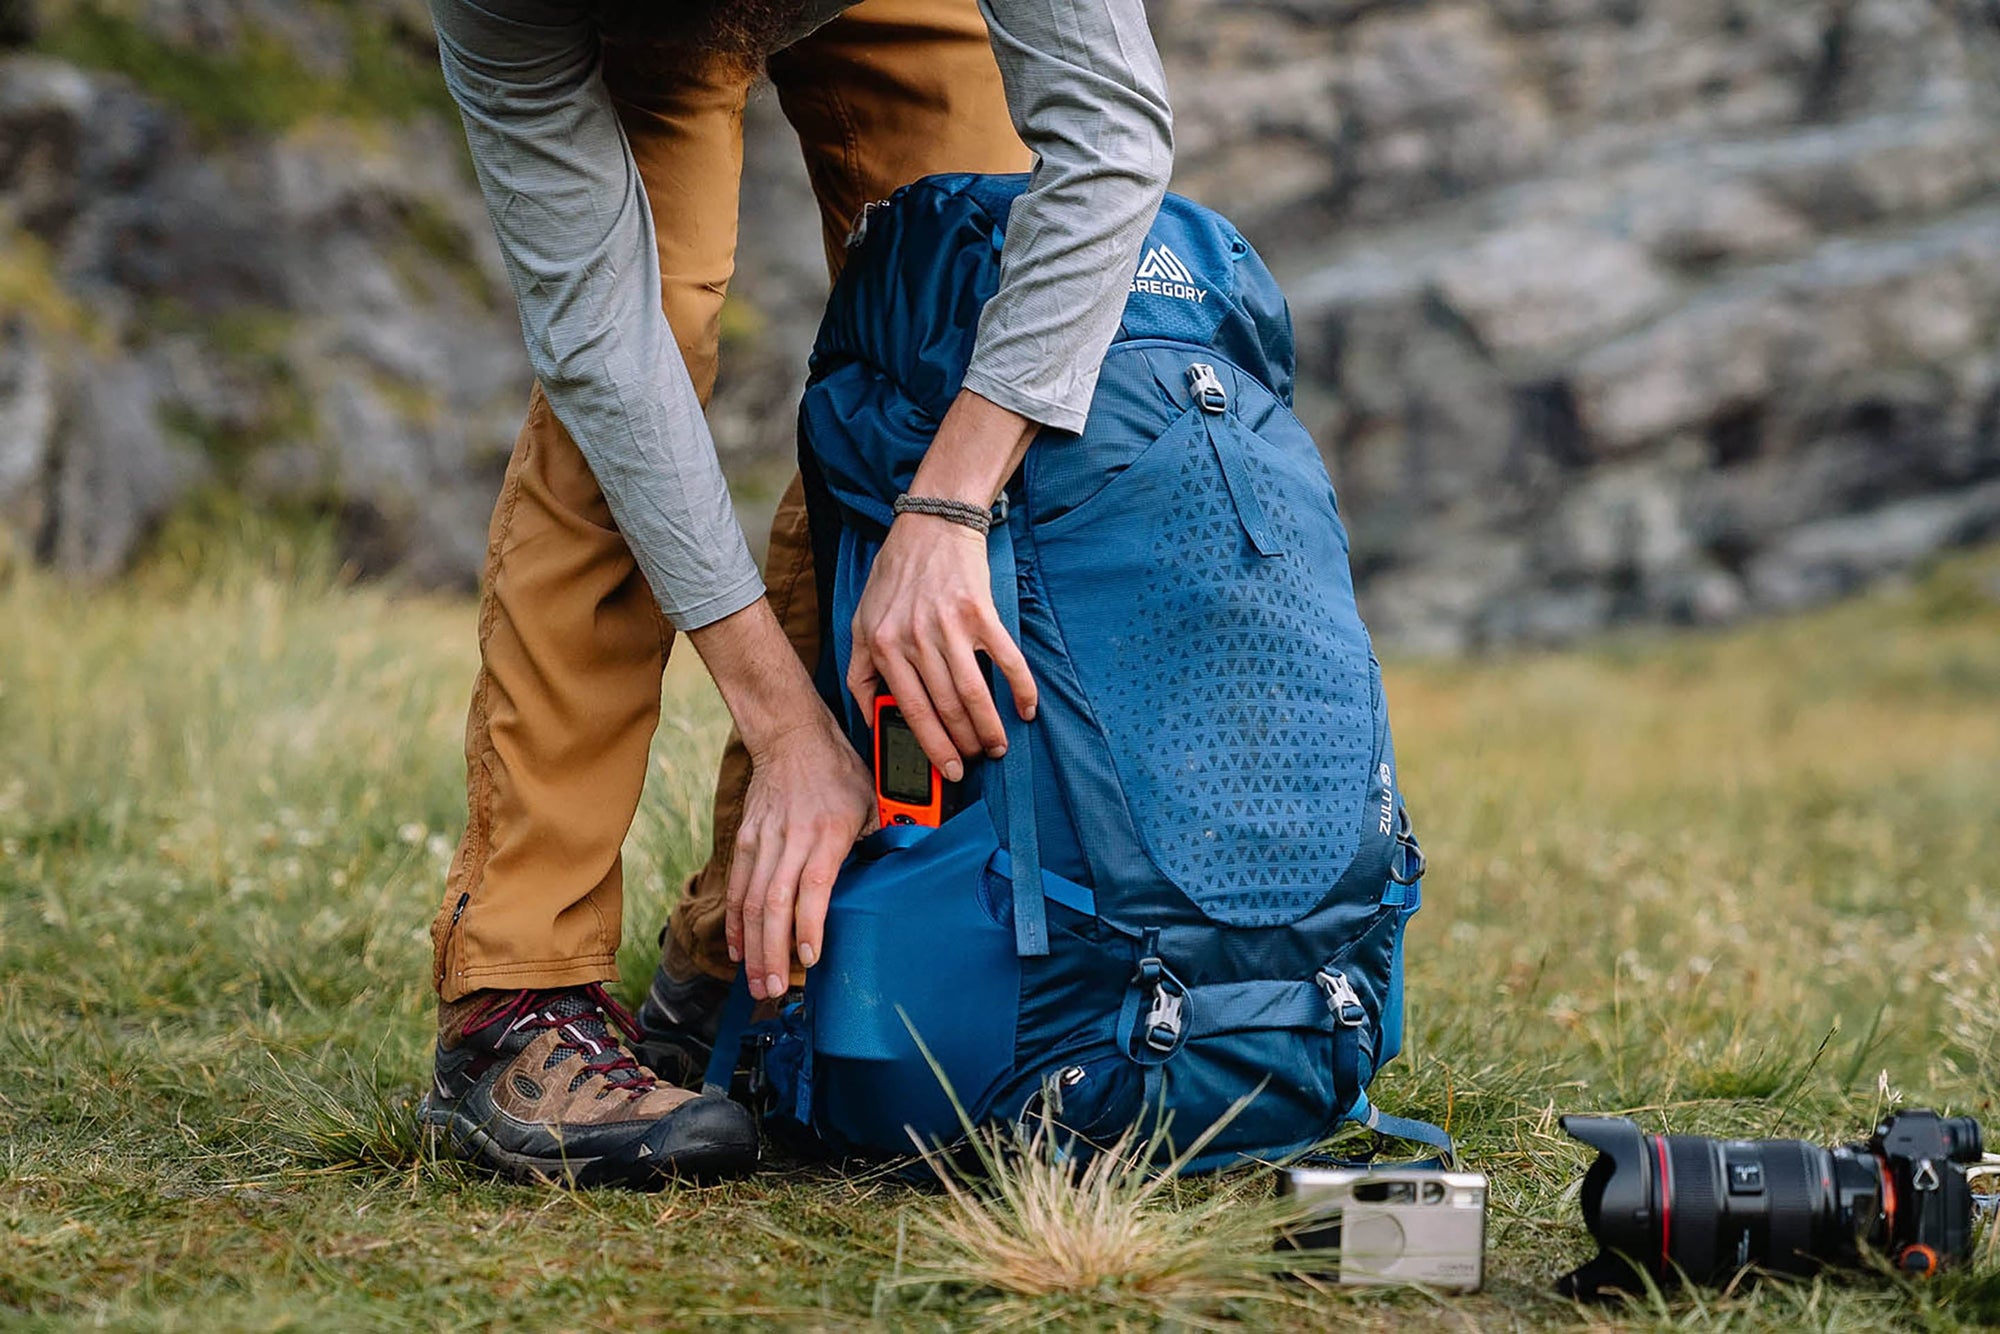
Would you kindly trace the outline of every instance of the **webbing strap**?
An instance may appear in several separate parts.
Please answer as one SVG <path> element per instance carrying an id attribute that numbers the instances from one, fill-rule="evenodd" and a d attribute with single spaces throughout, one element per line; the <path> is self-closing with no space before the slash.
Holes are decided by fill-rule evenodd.
<path id="1" fill-rule="evenodd" d="M 1417 1119 L 1392 1115 L 1382 1112 L 1363 1093 L 1345 1119 L 1357 1122 L 1374 1133 L 1378 1141 L 1391 1138 L 1428 1146 L 1439 1151 L 1430 1157 L 1398 1164 L 1402 1166 L 1447 1170 L 1456 1166 L 1457 1156 L 1455 1142 L 1448 1132 L 1431 1123 Z"/>
<path id="2" fill-rule="evenodd" d="M 1242 530 L 1260 557 L 1269 557 L 1283 554 L 1283 548 L 1273 531 L 1251 478 L 1243 444 L 1234 427 L 1227 419 L 1204 412 L 1207 434 L 1235 508 Z"/>
<path id="3" fill-rule="evenodd" d="M 1433 1124 L 1418 1119 L 1391 1115 L 1370 1104 L 1367 1117 L 1361 1122 L 1379 1135 L 1427 1145 L 1438 1150 L 1439 1165 L 1448 1167 L 1456 1161 L 1455 1142 L 1448 1132 Z"/>
<path id="4" fill-rule="evenodd" d="M 1352 1097 L 1344 1120 L 1356 1121 L 1375 1132 L 1378 1137 L 1394 1137 L 1430 1146 L 1440 1151 L 1433 1158 L 1403 1165 L 1450 1167 L 1456 1158 L 1454 1142 L 1446 1131 L 1428 1122 L 1385 1114 L 1371 1103 L 1361 1085 L 1361 1046 L 1362 1026 L 1341 1022 L 1340 1013 L 1335 1011 L 1334 1083 L 1336 1096 Z"/>
<path id="5" fill-rule="evenodd" d="M 704 1072 L 702 1094 L 727 1096 L 730 1092 L 743 1038 L 754 1005 L 749 991 L 746 966 L 738 971 L 718 1020 L 718 1026 L 709 1062 Z"/>
<path id="6" fill-rule="evenodd" d="M 1043 894 L 1045 898 L 1083 916 L 1095 918 L 1096 912 L 1094 892 L 1088 887 L 1059 876 L 1045 868 L 1042 873 Z M 1001 877 L 1011 879 L 1013 875 L 1013 863 L 1009 853 L 1004 848 L 994 853 L 990 868 Z"/>
<path id="7" fill-rule="evenodd" d="M 1036 818 L 1031 724 L 1021 718 L 1010 687 L 997 666 L 989 673 L 995 702 L 1007 733 L 1007 751 L 996 767 L 1003 791 L 1007 851 L 1011 860 L 1015 940 L 1018 957 L 1045 956 L 1049 950 Z M 1020 517 L 998 522 L 989 534 L 989 556 L 994 604 L 1003 626 L 1018 645 L 1021 637 L 1018 575 L 1012 526 Z"/>

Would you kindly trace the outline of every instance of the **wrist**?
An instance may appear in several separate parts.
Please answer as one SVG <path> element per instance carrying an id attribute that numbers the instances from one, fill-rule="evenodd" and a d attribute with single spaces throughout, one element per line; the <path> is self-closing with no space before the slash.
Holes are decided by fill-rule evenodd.
<path id="1" fill-rule="evenodd" d="M 944 418 L 911 483 L 910 493 L 974 505 L 983 509 L 993 504 L 1039 430 L 1038 424 L 969 390 L 961 392 Z"/>
<path id="2" fill-rule="evenodd" d="M 687 634 L 712 675 L 753 763 L 782 747 L 788 739 L 820 724 L 827 714 L 807 674 L 766 602 L 761 599 L 739 612 Z"/>

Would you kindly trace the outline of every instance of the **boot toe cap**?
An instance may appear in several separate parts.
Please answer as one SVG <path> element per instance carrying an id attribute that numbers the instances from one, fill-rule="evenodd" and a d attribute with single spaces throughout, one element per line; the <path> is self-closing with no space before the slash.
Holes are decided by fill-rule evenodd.
<path id="1" fill-rule="evenodd" d="M 660 1120 L 643 1141 L 640 1160 L 649 1170 L 672 1176 L 710 1179 L 747 1173 L 755 1167 L 759 1156 L 759 1136 L 756 1118 L 748 1109 L 724 1096 L 708 1095 L 696 1097 Z"/>

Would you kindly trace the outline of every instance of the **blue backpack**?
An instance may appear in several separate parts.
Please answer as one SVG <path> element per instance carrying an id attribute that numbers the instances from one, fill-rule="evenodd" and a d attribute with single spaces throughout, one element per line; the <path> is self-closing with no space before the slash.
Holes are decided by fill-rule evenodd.
<path id="1" fill-rule="evenodd" d="M 1225 219 L 1171 196 L 1153 225 L 1082 434 L 1047 432 L 1030 450 L 989 540 L 995 602 L 1040 685 L 1038 719 L 1023 724 L 1001 677 L 992 678 L 1011 744 L 1003 760 L 971 764 L 963 808 L 937 828 L 888 827 L 859 843 L 833 890 L 822 962 L 809 973 L 803 1004 L 752 1029 L 774 1115 L 840 1151 L 897 1153 L 962 1135 L 957 1101 L 973 1123 L 1040 1118 L 1063 1126 L 1080 1152 L 1160 1116 L 1183 1147 L 1248 1095 L 1249 1102 L 1188 1167 L 1198 1170 L 1307 1152 L 1349 1119 L 1448 1149 L 1435 1127 L 1380 1115 L 1365 1096 L 1371 1078 L 1401 1047 L 1403 928 L 1420 903 L 1421 858 L 1401 803 L 1378 665 L 1355 605 L 1345 532 L 1319 451 L 1290 409 L 1295 359 L 1289 309 L 1263 262 Z M 982 306 L 996 288 L 1009 209 L 1026 177 L 958 175 L 920 180 L 868 215 L 819 332 L 801 412 L 801 448 L 822 596 L 821 692 L 867 756 L 872 723 L 843 688 L 855 607 L 892 512 L 963 379 Z M 748 996 L 739 985 L 710 1081 L 725 1084 Z"/>

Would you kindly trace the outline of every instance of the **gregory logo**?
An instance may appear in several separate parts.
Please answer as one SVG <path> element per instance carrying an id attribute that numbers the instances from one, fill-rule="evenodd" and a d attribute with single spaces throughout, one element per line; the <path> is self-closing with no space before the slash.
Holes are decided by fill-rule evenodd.
<path id="1" fill-rule="evenodd" d="M 1196 285 L 1195 277 L 1182 260 L 1166 245 L 1157 245 L 1145 252 L 1130 289 L 1134 293 L 1142 292 L 1185 300 L 1201 305 L 1208 292 Z"/>

